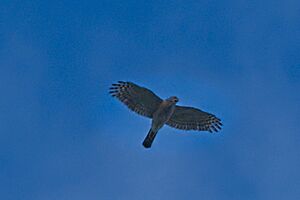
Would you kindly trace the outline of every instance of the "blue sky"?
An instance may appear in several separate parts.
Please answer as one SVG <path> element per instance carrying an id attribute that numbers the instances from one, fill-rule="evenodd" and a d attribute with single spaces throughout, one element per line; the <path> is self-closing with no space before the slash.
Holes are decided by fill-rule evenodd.
<path id="1" fill-rule="evenodd" d="M 0 7 L 0 182 L 0 199 L 12 200 L 121 199 L 227 199 L 300 199 L 300 137 L 298 128 L 300 112 L 300 2 L 295 0 L 277 1 L 215 1 L 176 1 L 62 1 L 55 3 L 51 1 L 2 1 Z M 119 80 L 131 81 L 151 89 L 163 99 L 176 94 L 180 99 L 179 105 L 194 106 L 215 114 L 223 120 L 224 128 L 219 134 L 214 135 L 204 132 L 187 132 L 163 127 L 150 150 L 144 149 L 141 144 L 150 126 L 150 120 L 136 115 L 107 94 L 110 84 Z"/>

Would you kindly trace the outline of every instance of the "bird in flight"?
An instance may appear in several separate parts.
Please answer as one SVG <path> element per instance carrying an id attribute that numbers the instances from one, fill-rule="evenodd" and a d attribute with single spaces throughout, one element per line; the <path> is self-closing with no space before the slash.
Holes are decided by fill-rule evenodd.
<path id="1" fill-rule="evenodd" d="M 150 90 L 146 88 L 140 86 L 131 82 L 117 81 L 119 82 L 111 85 L 109 93 L 114 97 L 115 97 L 123 103 L 130 109 L 135 112 L 141 115 L 152 119 L 151 127 L 148 133 L 143 142 L 143 146 L 146 148 L 150 148 L 159 130 L 166 124 L 174 128 L 184 130 L 192 130 L 201 131 L 218 132 L 221 128 L 222 125 L 221 120 L 214 115 L 203 111 L 199 109 L 191 107 L 181 106 L 175 105 L 179 100 L 176 96 L 172 96 L 164 100 L 159 97 Z"/>

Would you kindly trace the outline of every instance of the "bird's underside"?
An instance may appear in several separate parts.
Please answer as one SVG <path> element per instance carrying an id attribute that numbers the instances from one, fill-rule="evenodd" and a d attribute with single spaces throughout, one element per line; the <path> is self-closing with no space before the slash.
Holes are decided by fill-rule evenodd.
<path id="1" fill-rule="evenodd" d="M 206 131 L 213 132 L 218 132 L 221 128 L 222 125 L 221 120 L 214 115 L 203 111 L 199 109 L 191 107 L 181 106 L 175 105 L 178 101 L 178 97 L 171 97 L 165 100 L 163 100 L 151 91 L 151 90 L 137 85 L 131 82 L 126 82 L 120 81 L 112 85 L 109 92 L 112 96 L 117 98 L 123 103 L 130 109 L 135 112 L 141 115 L 152 119 L 152 125 L 148 134 L 145 139 L 143 143 L 144 147 L 150 148 L 155 137 L 159 129 L 165 124 L 177 129 L 186 130 Z"/>

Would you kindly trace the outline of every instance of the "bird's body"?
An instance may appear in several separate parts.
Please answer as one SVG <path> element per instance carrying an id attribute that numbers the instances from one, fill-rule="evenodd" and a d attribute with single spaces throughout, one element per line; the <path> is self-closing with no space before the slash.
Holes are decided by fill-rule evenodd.
<path id="1" fill-rule="evenodd" d="M 131 82 L 127 82 L 119 81 L 118 84 L 113 84 L 113 87 L 110 88 L 110 92 L 113 96 L 117 98 L 131 109 L 139 114 L 147 117 L 152 119 L 151 127 L 143 143 L 145 148 L 150 148 L 155 137 L 158 131 L 166 124 L 170 126 L 178 129 L 189 130 L 197 130 L 201 131 L 206 130 L 210 132 L 217 131 L 221 129 L 222 124 L 220 119 L 209 113 L 207 113 L 198 109 L 190 107 L 177 106 L 178 98 L 174 96 L 168 98 L 164 100 L 161 99 L 157 96 L 151 91 L 145 88 L 139 86 Z"/>
<path id="2" fill-rule="evenodd" d="M 143 143 L 144 147 L 149 148 L 150 148 L 155 137 L 159 129 L 161 129 L 168 120 L 169 120 L 173 113 L 175 109 L 175 106 L 178 101 L 178 98 L 176 97 L 171 97 L 167 99 L 163 101 L 162 101 L 157 110 L 158 111 L 155 111 L 153 115 L 151 127 Z"/>
<path id="3" fill-rule="evenodd" d="M 167 99 L 163 101 L 162 102 L 159 106 L 157 110 L 157 111 L 154 112 L 152 120 L 152 124 L 151 128 L 158 131 L 161 127 L 162 128 L 165 123 L 169 120 L 173 113 L 175 109 L 175 106 L 177 102 L 177 100 L 173 101 L 169 99 Z M 177 99 L 175 96 L 174 99 L 176 98 Z"/>

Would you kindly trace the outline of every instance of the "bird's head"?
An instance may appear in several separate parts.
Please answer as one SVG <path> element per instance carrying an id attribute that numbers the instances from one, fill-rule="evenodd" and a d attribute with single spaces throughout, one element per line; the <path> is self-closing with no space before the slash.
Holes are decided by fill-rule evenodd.
<path id="1" fill-rule="evenodd" d="M 172 96 L 168 98 L 167 97 L 166 101 L 172 103 L 172 104 L 176 104 L 179 100 L 176 96 Z"/>

